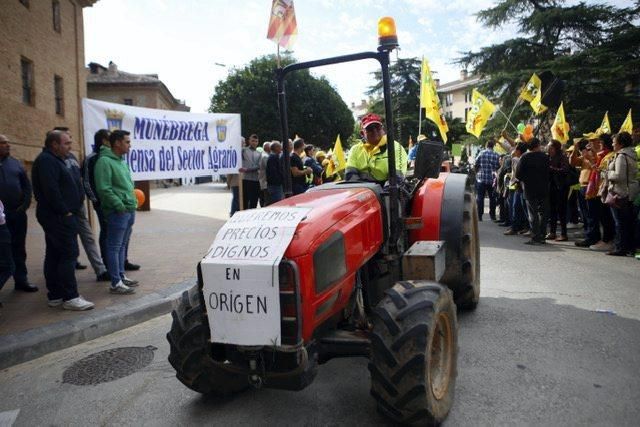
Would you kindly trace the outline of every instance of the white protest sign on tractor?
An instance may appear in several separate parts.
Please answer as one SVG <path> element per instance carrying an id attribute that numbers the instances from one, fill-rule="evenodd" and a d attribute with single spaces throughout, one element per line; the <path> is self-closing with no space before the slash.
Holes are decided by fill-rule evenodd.
<path id="1" fill-rule="evenodd" d="M 204 302 L 207 310 L 212 342 L 242 345 L 280 345 L 281 331 L 279 282 L 279 264 L 293 236 L 298 225 L 306 216 L 311 208 L 283 207 L 269 207 L 256 210 L 239 211 L 219 230 L 213 243 L 201 263 Z"/>
<path id="2" fill-rule="evenodd" d="M 210 113 L 195 113 L 145 108 L 112 103 L 84 98 L 82 102 L 85 149 L 87 153 L 91 153 L 95 132 L 101 129 L 130 131 L 131 147 L 130 152 L 124 157 L 133 175 L 134 181 L 205 176 L 215 174 L 224 174 L 237 173 L 241 163 L 241 120 L 239 114 Z"/>

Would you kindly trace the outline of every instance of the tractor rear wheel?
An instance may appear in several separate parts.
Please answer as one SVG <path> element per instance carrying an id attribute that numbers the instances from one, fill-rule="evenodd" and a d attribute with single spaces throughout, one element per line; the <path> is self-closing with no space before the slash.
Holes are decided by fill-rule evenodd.
<path id="1" fill-rule="evenodd" d="M 471 188 L 469 179 L 464 175 L 458 174 L 450 174 L 446 179 L 440 230 L 441 239 L 446 241 L 446 267 L 445 272 L 440 282 L 447 285 L 453 292 L 456 305 L 461 309 L 472 310 L 477 307 L 480 295 L 480 250 L 478 228 L 478 214 L 474 196 Z"/>
<path id="2" fill-rule="evenodd" d="M 241 391 L 247 388 L 249 384 L 246 376 L 220 368 L 217 363 L 211 357 L 210 331 L 205 319 L 204 307 L 201 303 L 198 293 L 195 288 L 191 294 L 186 290 L 182 295 L 182 299 L 176 310 L 172 311 L 172 325 L 167 337 L 170 347 L 169 361 L 176 371 L 176 377 L 189 388 L 199 393 L 223 396 L 227 396 Z"/>
<path id="3" fill-rule="evenodd" d="M 445 419 L 453 403 L 457 368 L 457 326 L 456 310 L 451 291 L 446 287 L 434 282 L 418 281 L 401 281 L 386 291 L 386 295 L 373 311 L 373 329 L 371 333 L 371 359 L 369 365 L 371 376 L 371 394 L 376 400 L 379 411 L 398 423 L 416 425 L 437 425 Z"/>

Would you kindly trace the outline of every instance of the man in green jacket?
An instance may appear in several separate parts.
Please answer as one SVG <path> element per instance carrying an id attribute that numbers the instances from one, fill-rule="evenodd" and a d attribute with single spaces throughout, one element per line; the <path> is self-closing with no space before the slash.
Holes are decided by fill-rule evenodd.
<path id="1" fill-rule="evenodd" d="M 390 146 L 395 150 L 395 159 L 397 175 L 402 178 L 406 174 L 407 166 L 407 154 L 403 147 L 396 141 L 388 142 L 386 133 L 383 127 L 381 117 L 373 113 L 369 113 L 361 118 L 361 128 L 365 141 L 357 144 L 351 148 L 346 166 L 345 177 L 347 181 L 355 179 L 356 180 L 374 181 L 383 185 L 388 178 L 388 150 Z"/>
<path id="2" fill-rule="evenodd" d="M 111 281 L 110 292 L 116 294 L 130 294 L 135 292 L 134 288 L 139 282 L 127 278 L 124 273 L 126 244 L 129 239 L 135 219 L 135 212 L 137 205 L 131 173 L 127 164 L 121 157 L 130 151 L 130 132 L 121 130 L 114 130 L 109 136 L 110 148 L 104 145 L 100 149 L 100 156 L 95 166 L 94 175 L 96 189 L 107 224 L 106 246 L 107 250 L 106 262 Z"/>

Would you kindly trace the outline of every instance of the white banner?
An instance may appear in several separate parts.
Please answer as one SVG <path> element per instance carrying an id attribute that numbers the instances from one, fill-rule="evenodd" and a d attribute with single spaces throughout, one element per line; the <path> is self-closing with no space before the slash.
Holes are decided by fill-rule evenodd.
<path id="1" fill-rule="evenodd" d="M 131 151 L 125 158 L 132 172 L 134 181 L 145 180 L 182 178 L 232 173 L 237 173 L 241 163 L 241 120 L 239 114 L 205 114 L 143 108 L 111 103 L 84 98 L 82 102 L 83 110 L 84 140 L 87 153 L 91 152 L 95 133 L 100 129 L 116 130 L 121 129 L 131 132 Z"/>
<path id="2" fill-rule="evenodd" d="M 212 342 L 242 345 L 281 345 L 281 328 L 279 282 L 279 264 L 294 234 L 298 224 L 305 218 L 311 208 L 281 207 L 265 208 L 239 211 L 219 230 L 213 243 L 201 263 L 203 286 L 203 294 L 208 316 Z"/>

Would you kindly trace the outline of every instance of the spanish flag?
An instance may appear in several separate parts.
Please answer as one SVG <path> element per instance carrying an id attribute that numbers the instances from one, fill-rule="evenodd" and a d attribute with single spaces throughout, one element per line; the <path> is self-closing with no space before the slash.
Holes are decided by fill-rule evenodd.
<path id="1" fill-rule="evenodd" d="M 272 4 L 271 15 L 268 30 L 267 38 L 273 41 L 282 47 L 286 48 L 292 45 L 297 35 L 297 26 L 294 7 L 293 0 L 273 0 Z"/>
<path id="2" fill-rule="evenodd" d="M 422 62 L 420 96 L 420 108 L 425 108 L 425 117 L 427 118 L 436 124 L 439 130 L 442 139 L 446 144 L 447 138 L 448 126 L 444 117 L 440 111 L 440 102 L 437 93 L 434 80 L 433 81 L 427 59 L 423 58 Z"/>
<path id="3" fill-rule="evenodd" d="M 611 128 L 608 116 L 608 111 L 607 111 L 604 116 L 600 126 L 595 132 L 599 135 L 604 134 L 611 134 Z"/>
<path id="4" fill-rule="evenodd" d="M 486 97 L 481 94 L 474 88 L 472 92 L 472 106 L 467 113 L 466 122 L 466 128 L 467 132 L 479 138 L 481 133 L 489 119 L 490 119 L 496 108 L 494 104 L 489 101 Z"/>
<path id="5" fill-rule="evenodd" d="M 329 164 L 327 167 L 326 175 L 330 176 L 346 168 L 346 163 L 343 149 L 341 143 L 340 136 L 338 135 L 332 152 L 333 154 Z"/>
<path id="6" fill-rule="evenodd" d="M 569 138 L 569 124 L 566 122 L 563 104 L 562 102 L 559 107 L 553 124 L 551 130 L 552 134 L 552 138 L 563 143 L 567 142 Z"/>
<path id="7" fill-rule="evenodd" d="M 630 134 L 634 133 L 633 132 L 632 114 L 632 110 L 630 109 L 619 131 L 619 133 L 623 132 L 627 132 Z"/>
<path id="8" fill-rule="evenodd" d="M 524 87 L 519 97 L 524 100 L 529 102 L 531 107 L 536 114 L 539 114 L 543 112 L 548 108 L 541 103 L 542 90 L 541 85 L 541 80 L 534 72 L 530 79 Z"/>

